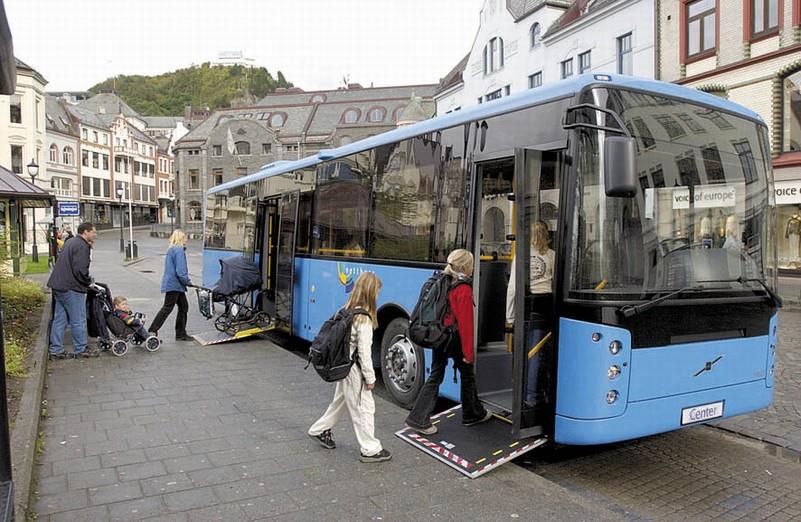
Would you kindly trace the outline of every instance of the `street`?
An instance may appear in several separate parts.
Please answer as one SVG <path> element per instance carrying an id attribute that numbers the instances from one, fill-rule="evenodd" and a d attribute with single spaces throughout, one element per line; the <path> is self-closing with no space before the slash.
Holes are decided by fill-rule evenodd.
<path id="1" fill-rule="evenodd" d="M 774 406 L 765 411 L 721 423 L 726 430 L 704 426 L 609 446 L 533 452 L 472 482 L 391 435 L 403 422 L 404 411 L 377 396 L 376 433 L 394 456 L 391 462 L 376 465 L 358 464 L 358 450 L 349 423 L 343 420 L 334 431 L 338 449 L 328 453 L 305 435 L 305 430 L 330 401 L 331 388 L 310 372 L 296 354 L 262 340 L 210 347 L 172 341 L 172 316 L 161 331 L 166 345 L 154 354 L 135 349 L 120 359 L 104 353 L 100 359 L 52 362 L 47 382 L 47 419 L 43 422 L 44 448 L 38 468 L 38 499 L 34 505 L 40 520 L 273 520 L 417 520 L 427 518 L 442 520 L 614 520 L 801 519 L 801 462 L 768 454 L 760 440 L 791 449 L 799 448 L 801 388 L 801 313 L 797 310 L 782 311 L 779 368 Z M 96 280 L 109 284 L 114 295 L 126 295 L 132 307 L 153 317 L 162 302 L 158 289 L 167 242 L 136 231 L 141 261 L 123 268 L 114 232 L 99 234 L 92 267 Z M 190 295 L 190 334 L 212 328 L 197 312 L 195 296 Z M 199 242 L 190 242 L 188 252 L 191 278 L 201 281 Z"/>

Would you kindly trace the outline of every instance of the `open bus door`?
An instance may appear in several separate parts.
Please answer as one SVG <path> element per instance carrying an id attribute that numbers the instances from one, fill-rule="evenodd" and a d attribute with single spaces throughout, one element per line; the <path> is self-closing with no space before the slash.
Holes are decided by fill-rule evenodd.
<path id="1" fill-rule="evenodd" d="M 293 191 L 282 194 L 278 203 L 278 224 L 275 271 L 275 309 L 274 316 L 277 322 L 287 333 L 292 334 L 293 291 L 294 285 L 294 271 L 300 191 Z"/>
<path id="2" fill-rule="evenodd" d="M 275 272 L 277 248 L 278 214 L 279 197 L 271 197 L 260 202 L 257 211 L 257 222 L 259 226 L 259 234 L 257 238 L 260 256 L 259 260 L 262 277 L 262 283 L 261 294 L 262 298 L 261 309 L 272 317 L 275 316 Z"/>
<path id="3" fill-rule="evenodd" d="M 461 406 L 456 406 L 431 418 L 438 431 L 435 435 L 423 435 L 409 428 L 398 431 L 397 436 L 471 478 L 475 478 L 547 442 L 549 375 L 552 359 L 546 357 L 551 336 L 540 342 L 549 333 L 548 314 L 539 313 L 545 301 L 553 308 L 552 291 L 547 297 L 530 295 L 529 291 L 514 291 L 515 315 L 513 345 L 508 348 L 504 339 L 507 279 L 513 258 L 517 267 L 509 276 L 514 279 L 516 289 L 530 289 L 530 235 L 524 231 L 516 249 L 512 244 L 515 230 L 529 231 L 536 221 L 547 220 L 553 233 L 556 229 L 558 194 L 558 178 L 561 167 L 561 150 L 518 150 L 511 156 L 493 158 L 477 163 L 474 214 L 475 244 L 474 295 L 478 304 L 476 327 L 476 369 L 479 397 L 486 408 L 493 412 L 493 418 L 487 422 L 469 427 L 461 425 Z M 554 245 L 552 234 L 548 243 Z"/>

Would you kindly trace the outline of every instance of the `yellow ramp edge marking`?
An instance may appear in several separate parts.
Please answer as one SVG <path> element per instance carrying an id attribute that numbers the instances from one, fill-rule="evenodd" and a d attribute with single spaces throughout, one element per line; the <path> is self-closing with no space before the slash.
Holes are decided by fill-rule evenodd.
<path id="1" fill-rule="evenodd" d="M 451 418 L 456 415 L 454 414 L 456 413 L 452 413 L 448 415 L 447 414 L 446 418 Z"/>
<path id="2" fill-rule="evenodd" d="M 499 450 L 498 450 L 492 453 L 493 456 L 496 456 L 503 453 L 503 449 Z"/>
<path id="3" fill-rule="evenodd" d="M 517 441 L 509 445 L 510 448 L 512 448 L 518 445 L 519 445 L 519 441 Z"/>
<path id="4" fill-rule="evenodd" d="M 486 457 L 484 457 L 480 459 L 475 462 L 476 466 L 477 465 L 485 461 L 486 461 Z"/>

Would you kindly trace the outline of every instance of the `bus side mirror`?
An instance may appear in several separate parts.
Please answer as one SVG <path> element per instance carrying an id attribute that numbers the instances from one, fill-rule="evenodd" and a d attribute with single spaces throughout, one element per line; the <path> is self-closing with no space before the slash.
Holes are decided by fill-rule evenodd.
<path id="1" fill-rule="evenodd" d="M 604 142 L 604 172 L 605 192 L 608 197 L 632 197 L 636 194 L 637 186 L 636 144 L 634 138 L 621 136 L 608 136 Z"/>

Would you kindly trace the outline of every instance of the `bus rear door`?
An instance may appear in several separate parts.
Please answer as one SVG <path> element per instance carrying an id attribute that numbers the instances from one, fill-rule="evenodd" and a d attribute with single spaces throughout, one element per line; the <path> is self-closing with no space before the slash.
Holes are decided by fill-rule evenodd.
<path id="1" fill-rule="evenodd" d="M 293 191 L 282 194 L 276 203 L 275 226 L 269 227 L 265 239 L 265 244 L 274 246 L 275 255 L 270 257 L 263 266 L 266 275 L 264 284 L 273 284 L 272 303 L 268 303 L 267 308 L 271 308 L 279 330 L 280 329 L 292 335 L 294 272 L 299 202 L 300 191 Z"/>

